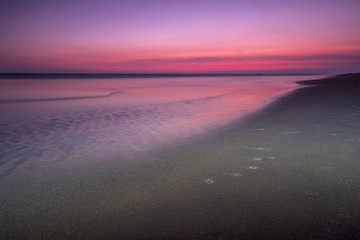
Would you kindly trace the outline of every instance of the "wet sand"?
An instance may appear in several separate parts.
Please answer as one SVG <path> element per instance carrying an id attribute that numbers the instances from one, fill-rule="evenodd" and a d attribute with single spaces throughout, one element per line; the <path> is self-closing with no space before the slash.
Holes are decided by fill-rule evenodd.
<path id="1" fill-rule="evenodd" d="M 220 129 L 191 141 L 138 156 L 133 161 L 141 164 L 122 166 L 117 165 L 118 159 L 106 159 L 102 162 L 57 172 L 49 173 L 45 176 L 15 175 L 4 179 L 0 184 L 7 201 L 1 201 L 0 239 L 7 239 L 360 239 L 360 164 L 360 74 L 347 74 L 325 80 L 301 82 L 307 86 L 281 98 L 265 108 Z M 15 185 L 19 187 L 18 191 L 6 187 Z"/>

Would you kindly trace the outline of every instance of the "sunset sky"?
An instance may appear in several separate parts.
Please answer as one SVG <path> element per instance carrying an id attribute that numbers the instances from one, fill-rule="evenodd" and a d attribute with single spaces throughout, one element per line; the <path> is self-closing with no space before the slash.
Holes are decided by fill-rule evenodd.
<path id="1" fill-rule="evenodd" d="M 3 0 L 0 4 L 0 72 L 56 72 L 85 73 L 90 72 L 107 73 L 180 72 L 259 72 L 335 73 L 360 71 L 360 0 L 205 0 L 95 0 L 91 1 L 77 0 Z"/>

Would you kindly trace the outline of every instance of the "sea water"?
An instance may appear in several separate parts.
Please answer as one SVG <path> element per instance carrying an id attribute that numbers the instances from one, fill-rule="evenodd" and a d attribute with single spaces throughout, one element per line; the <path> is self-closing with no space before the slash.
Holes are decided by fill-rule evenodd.
<path id="1" fill-rule="evenodd" d="M 18 169 L 56 168 L 56 164 L 85 164 L 107 158 L 125 157 L 157 147 L 158 148 L 204 134 L 264 106 L 278 96 L 300 87 L 294 81 L 319 78 L 319 76 L 226 76 L 220 77 L 135 78 L 101 79 L 5 79 L 0 81 L 0 179 Z"/>

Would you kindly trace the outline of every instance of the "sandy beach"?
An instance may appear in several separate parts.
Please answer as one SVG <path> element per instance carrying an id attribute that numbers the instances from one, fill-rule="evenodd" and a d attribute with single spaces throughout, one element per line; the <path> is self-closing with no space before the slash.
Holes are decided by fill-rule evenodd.
<path id="1" fill-rule="evenodd" d="M 121 167 L 116 164 L 117 159 L 87 165 L 81 170 L 70 170 L 60 175 L 54 172 L 51 178 L 34 177 L 14 175 L 2 180 L 0 186 L 7 199 L 0 204 L 0 239 L 7 239 L 360 239 L 360 164 L 360 74 L 345 74 L 321 80 L 298 82 L 306 87 L 296 90 L 272 103 L 267 107 L 200 137 L 135 157 L 134 161 L 143 163 L 133 166 Z M 17 191 L 6 187 L 15 184 L 26 191 Z"/>

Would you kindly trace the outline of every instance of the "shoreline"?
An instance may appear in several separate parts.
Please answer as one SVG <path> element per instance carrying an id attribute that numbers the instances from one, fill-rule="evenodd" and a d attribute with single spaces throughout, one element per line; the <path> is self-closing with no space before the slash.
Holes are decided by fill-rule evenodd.
<path id="1" fill-rule="evenodd" d="M 281 111 L 292 111 L 295 115 L 296 109 L 294 108 L 299 108 L 302 110 L 307 107 L 315 107 L 310 104 L 315 103 L 318 105 L 328 105 L 328 103 L 339 102 L 338 104 L 346 98 L 350 98 L 354 101 L 354 105 L 356 105 L 356 101 L 360 94 L 360 73 L 347 74 L 335 75 L 321 79 L 297 81 L 296 83 L 302 86 L 289 92 L 276 97 L 273 101 L 261 108 L 250 113 L 231 124 L 231 127 L 237 127 L 241 128 L 242 125 L 247 125 L 251 122 L 262 121 L 257 118 L 267 117 L 267 114 L 274 115 L 276 111 L 279 115 Z M 344 95 L 346 91 L 350 95 Z M 333 97 L 341 97 L 339 100 Z M 294 104 L 293 107 L 289 105 Z"/>

